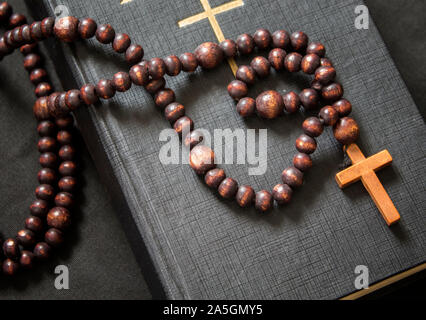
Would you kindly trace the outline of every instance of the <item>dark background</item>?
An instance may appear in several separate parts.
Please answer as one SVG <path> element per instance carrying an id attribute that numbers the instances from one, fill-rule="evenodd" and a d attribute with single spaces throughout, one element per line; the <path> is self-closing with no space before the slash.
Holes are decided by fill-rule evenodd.
<path id="1" fill-rule="evenodd" d="M 11 280 L 0 276 L 0 299 L 139 299 L 150 299 L 151 295 L 128 243 L 125 232 L 117 215 L 114 211 L 109 198 L 81 138 L 77 138 L 81 155 L 80 164 L 82 168 L 81 182 L 81 191 L 78 196 L 78 206 L 74 214 L 74 223 L 65 247 L 61 249 L 54 259 L 30 272 Z M 31 110 L 34 101 L 33 88 L 22 65 L 22 57 L 18 52 L 0 62 L 0 73 L 2 77 L 0 84 L 0 178 L 1 182 L 0 223 L 3 238 L 16 233 L 23 226 L 23 222 L 28 213 L 28 206 L 34 198 L 33 193 L 37 184 L 36 175 L 39 168 L 38 161 L 36 126 Z M 424 60 L 426 56 L 424 31 L 426 26 L 426 2 L 419 0 L 365 0 L 372 16 L 407 86 L 423 116 L 425 116 L 426 98 L 424 93 L 426 72 Z M 415 298 L 426 297 L 426 282 L 421 274 L 409 280 L 374 294 L 368 298 Z M 70 290 L 56 290 L 53 285 L 55 277 L 54 269 L 57 264 L 67 265 L 70 270 Z M 10 1 L 16 12 L 28 13 L 21 1 Z M 52 71 L 52 66 L 47 63 L 47 69 Z"/>

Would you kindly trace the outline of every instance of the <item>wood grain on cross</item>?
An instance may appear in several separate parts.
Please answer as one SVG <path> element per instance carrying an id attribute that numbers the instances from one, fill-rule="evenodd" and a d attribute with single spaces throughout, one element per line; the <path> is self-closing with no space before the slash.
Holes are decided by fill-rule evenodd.
<path id="1" fill-rule="evenodd" d="M 377 176 L 374 172 L 392 163 L 392 158 L 390 154 L 386 149 L 368 158 L 366 158 L 356 144 L 351 144 L 346 148 L 346 152 L 352 161 L 353 165 L 346 169 L 336 174 L 336 180 L 340 188 L 343 188 L 359 180 L 361 180 L 364 186 L 372 198 L 386 222 L 389 226 L 400 220 L 400 216 L 398 212 Z"/>

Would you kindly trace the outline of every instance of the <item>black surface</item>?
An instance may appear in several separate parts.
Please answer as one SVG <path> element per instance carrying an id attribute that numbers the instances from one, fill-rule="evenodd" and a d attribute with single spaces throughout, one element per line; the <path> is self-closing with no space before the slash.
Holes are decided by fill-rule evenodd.
<path id="1" fill-rule="evenodd" d="M 0 280 L 0 299 L 9 298 L 34 298 L 38 299 L 55 298 L 150 298 L 149 294 L 116 215 L 113 211 L 106 194 L 87 152 L 83 151 L 83 175 L 84 185 L 77 220 L 66 248 L 55 260 L 14 282 Z M 0 86 L 0 112 L 2 120 L 0 146 L 1 212 L 0 223 L 7 236 L 18 230 L 27 214 L 27 206 L 33 198 L 33 191 L 36 185 L 37 159 L 35 122 L 30 111 L 34 99 L 31 86 L 21 65 L 22 57 L 18 54 L 8 58 L 8 63 L 0 63 L 0 74 L 8 76 L 8 83 L 3 80 Z M 422 1 L 377 1 L 367 1 L 378 27 L 419 108 L 424 110 L 424 64 L 420 61 L 424 56 L 425 40 L 423 36 L 426 4 Z M 70 265 L 71 277 L 71 289 L 67 291 L 57 291 L 53 289 L 53 267 L 58 264 Z M 16 1 L 10 1 L 17 9 L 23 7 Z M 400 295 L 405 296 L 409 289 L 403 288 Z M 398 297 L 398 293 L 392 292 L 393 297 Z M 86 285 L 90 280 L 91 286 Z"/>

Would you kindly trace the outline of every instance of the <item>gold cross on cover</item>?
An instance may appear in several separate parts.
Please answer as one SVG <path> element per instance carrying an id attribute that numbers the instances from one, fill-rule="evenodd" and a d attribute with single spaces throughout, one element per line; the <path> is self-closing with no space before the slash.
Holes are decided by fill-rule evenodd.
<path id="1" fill-rule="evenodd" d="M 219 6 L 212 8 L 207 0 L 200 0 L 203 7 L 204 11 L 193 16 L 184 19 L 178 22 L 178 27 L 184 27 L 207 18 L 212 27 L 213 30 L 219 43 L 225 40 L 224 34 L 223 33 L 215 16 L 216 15 L 233 9 L 244 5 L 243 0 L 237 0 L 231 1 Z M 234 75 L 236 74 L 238 67 L 234 59 L 230 58 L 228 62 Z"/>

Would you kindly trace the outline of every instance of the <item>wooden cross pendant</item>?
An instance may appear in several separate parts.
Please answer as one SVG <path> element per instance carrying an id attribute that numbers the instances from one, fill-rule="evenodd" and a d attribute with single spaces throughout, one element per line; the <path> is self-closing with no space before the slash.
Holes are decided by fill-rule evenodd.
<path id="1" fill-rule="evenodd" d="M 350 144 L 345 150 L 354 165 L 336 174 L 336 180 L 340 188 L 343 188 L 361 179 L 362 182 L 375 203 L 387 224 L 389 226 L 400 220 L 400 216 L 398 212 L 377 176 L 374 172 L 392 163 L 392 158 L 390 154 L 386 149 L 368 158 L 366 158 L 356 144 Z"/>

